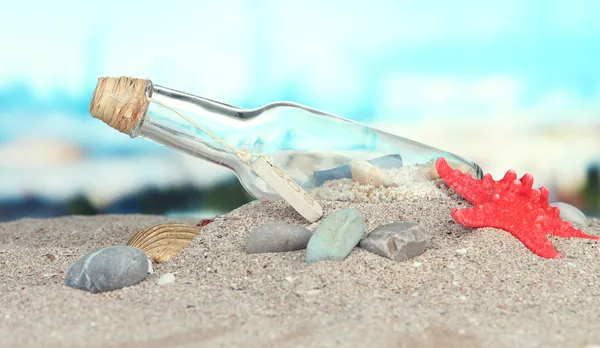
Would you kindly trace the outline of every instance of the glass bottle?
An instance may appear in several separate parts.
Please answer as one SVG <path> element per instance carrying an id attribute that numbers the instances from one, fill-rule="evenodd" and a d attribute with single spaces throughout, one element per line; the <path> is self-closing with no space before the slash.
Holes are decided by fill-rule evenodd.
<path id="1" fill-rule="evenodd" d="M 337 116 L 291 102 L 275 102 L 256 109 L 245 109 L 154 84 L 151 80 L 121 77 L 117 78 L 100 78 L 90 105 L 90 114 L 132 138 L 141 137 L 193 156 L 231 169 L 248 192 L 257 198 L 271 200 L 279 198 L 277 193 L 259 177 L 231 150 L 196 126 L 200 125 L 227 144 L 237 148 L 266 155 L 301 187 L 311 194 L 331 180 L 360 180 L 361 173 L 366 176 L 372 168 L 387 170 L 410 167 L 416 168 L 414 181 L 395 182 L 391 179 L 370 181 L 375 186 L 406 186 L 409 190 L 411 183 L 436 179 L 434 160 L 443 156 L 453 167 L 478 178 L 482 178 L 482 171 L 476 163 L 451 153 Z"/>

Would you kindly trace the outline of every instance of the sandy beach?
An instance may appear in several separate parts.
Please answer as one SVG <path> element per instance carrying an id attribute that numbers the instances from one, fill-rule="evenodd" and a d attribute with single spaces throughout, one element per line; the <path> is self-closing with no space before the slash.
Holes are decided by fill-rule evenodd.
<path id="1" fill-rule="evenodd" d="M 365 215 L 368 231 L 382 224 L 400 221 L 420 222 L 432 236 L 431 245 L 423 255 L 405 262 L 395 262 L 356 247 L 344 261 L 306 264 L 304 251 L 249 255 L 244 252 L 245 239 L 252 229 L 267 221 L 280 221 L 309 226 L 293 209 L 282 202 L 252 202 L 208 224 L 186 249 L 168 262 L 154 266 L 155 273 L 137 285 L 108 293 L 92 294 L 64 286 L 64 277 L 71 263 L 97 247 L 125 244 L 138 228 L 165 222 L 197 224 L 197 220 L 138 215 L 81 217 L 75 216 L 52 219 L 28 219 L 0 224 L 0 347 L 332 347 L 592 347 L 600 344 L 600 244 L 593 240 L 550 238 L 565 258 L 552 260 L 543 259 L 533 254 L 509 233 L 494 229 L 469 229 L 454 223 L 448 212 L 453 208 L 467 205 L 459 200 L 431 200 L 377 204 L 322 201 L 325 215 L 344 207 L 355 207 Z M 600 236 L 600 220 L 591 219 L 583 231 Z M 157 285 L 158 277 L 169 272 L 176 274 L 174 284 Z"/>

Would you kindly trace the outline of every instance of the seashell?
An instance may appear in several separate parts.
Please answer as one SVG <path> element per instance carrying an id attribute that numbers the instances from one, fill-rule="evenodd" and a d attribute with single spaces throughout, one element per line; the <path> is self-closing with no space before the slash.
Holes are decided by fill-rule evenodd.
<path id="1" fill-rule="evenodd" d="M 192 226 L 184 224 L 158 224 L 138 230 L 132 238 L 127 242 L 127 246 L 132 246 L 140 249 L 145 252 L 149 259 L 153 260 L 154 262 L 159 263 L 166 261 L 179 252 L 188 245 L 194 237 L 198 235 L 200 231 L 200 227 Z"/>
<path id="2" fill-rule="evenodd" d="M 350 169 L 352 176 L 352 180 L 364 185 L 371 185 L 375 187 L 381 187 L 379 186 L 389 187 L 395 184 L 383 173 L 379 167 L 375 166 L 370 163 L 365 161 L 354 160 L 350 162 Z"/>
<path id="3" fill-rule="evenodd" d="M 429 162 L 429 163 L 424 165 L 424 166 L 418 168 L 416 173 L 415 176 L 415 180 L 418 182 L 430 181 L 439 179 L 440 177 L 435 166 L 435 163 Z"/>
<path id="4" fill-rule="evenodd" d="M 418 182 L 429 181 L 440 179 L 440 175 L 437 171 L 436 165 L 434 160 L 428 162 L 423 166 L 418 168 L 414 179 Z M 456 163 L 448 160 L 449 165 L 454 169 L 458 170 L 464 174 L 472 173 L 472 168 L 466 164 L 460 163 Z"/>

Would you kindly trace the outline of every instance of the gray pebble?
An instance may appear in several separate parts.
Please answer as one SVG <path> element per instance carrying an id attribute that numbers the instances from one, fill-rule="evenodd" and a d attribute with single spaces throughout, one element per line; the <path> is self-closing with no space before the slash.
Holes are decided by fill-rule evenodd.
<path id="1" fill-rule="evenodd" d="M 372 231 L 360 242 L 359 246 L 364 249 L 395 261 L 405 261 L 409 259 L 420 255 L 424 252 L 430 241 L 430 237 L 422 227 L 422 226 L 416 223 L 400 222 L 380 226 Z"/>
<path id="2" fill-rule="evenodd" d="M 579 227 L 583 227 L 587 225 L 587 219 L 584 213 L 577 208 L 573 206 L 566 203 L 560 202 L 550 203 L 550 206 L 557 207 L 561 210 L 559 216 L 562 220 L 571 222 L 578 225 Z"/>
<path id="3" fill-rule="evenodd" d="M 255 229 L 247 238 L 245 248 L 247 253 L 259 253 L 284 252 L 298 250 L 306 248 L 307 243 L 312 236 L 312 232 L 306 228 L 292 224 L 268 222 Z"/>
<path id="4" fill-rule="evenodd" d="M 96 293 L 115 290 L 125 287 L 134 285 L 145 279 L 149 274 L 148 258 L 144 252 L 137 248 L 129 246 L 112 246 L 96 250 L 79 259 L 71 266 L 66 275 L 65 284 L 70 287 Z"/>
<path id="5" fill-rule="evenodd" d="M 307 263 L 311 263 L 321 261 L 340 261 L 347 257 L 354 247 L 360 242 L 365 230 L 365 221 L 363 216 L 357 209 L 351 208 L 347 208 L 336 211 L 326 218 L 319 226 L 309 241 L 306 250 Z"/>

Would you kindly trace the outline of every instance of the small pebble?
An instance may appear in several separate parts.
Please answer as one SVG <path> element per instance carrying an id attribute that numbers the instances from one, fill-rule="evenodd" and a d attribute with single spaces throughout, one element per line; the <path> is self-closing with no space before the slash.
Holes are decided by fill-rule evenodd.
<path id="1" fill-rule="evenodd" d="M 340 261 L 346 258 L 355 246 L 360 242 L 365 230 L 365 220 L 361 213 L 355 208 L 346 208 L 334 212 L 324 220 L 316 230 L 309 241 L 306 250 L 306 258 L 308 263 L 323 261 Z"/>
<path id="2" fill-rule="evenodd" d="M 422 226 L 416 223 L 398 222 L 379 226 L 368 234 L 360 243 L 360 247 L 371 252 L 395 261 L 405 261 L 420 255 L 424 252 L 430 241 L 430 236 L 427 234 Z"/>
<path id="3" fill-rule="evenodd" d="M 456 250 L 456 253 L 460 255 L 465 255 L 468 251 L 468 249 L 467 248 L 464 248 Z"/>
<path id="4" fill-rule="evenodd" d="M 307 228 L 291 224 L 282 223 L 268 222 L 258 227 L 251 233 L 247 239 L 245 248 L 247 253 L 259 253 L 284 252 L 305 249 L 309 240 L 313 233 Z"/>
<path id="5" fill-rule="evenodd" d="M 148 274 L 150 275 L 154 273 L 153 267 L 152 264 L 152 262 L 149 258 L 148 260 Z"/>
<path id="6" fill-rule="evenodd" d="M 321 290 L 319 289 L 312 289 L 306 292 L 307 297 L 308 296 L 315 296 L 320 294 L 321 292 Z"/>
<path id="7" fill-rule="evenodd" d="M 566 221 L 570 221 L 582 227 L 587 225 L 587 219 L 585 215 L 582 211 L 575 207 L 566 203 L 559 202 L 550 203 L 550 206 L 557 207 L 561 210 L 559 216 L 562 220 Z"/>
<path id="8" fill-rule="evenodd" d="M 157 282 L 158 285 L 164 285 L 174 283 L 175 279 L 175 277 L 173 273 L 166 273 L 162 275 L 161 275 Z"/>
<path id="9" fill-rule="evenodd" d="M 128 246 L 113 246 L 103 248 L 93 251 L 75 262 L 68 270 L 64 284 L 70 287 L 95 293 L 110 291 L 134 285 L 145 279 L 148 275 L 148 259 L 145 253 L 141 250 L 137 248 Z"/>

